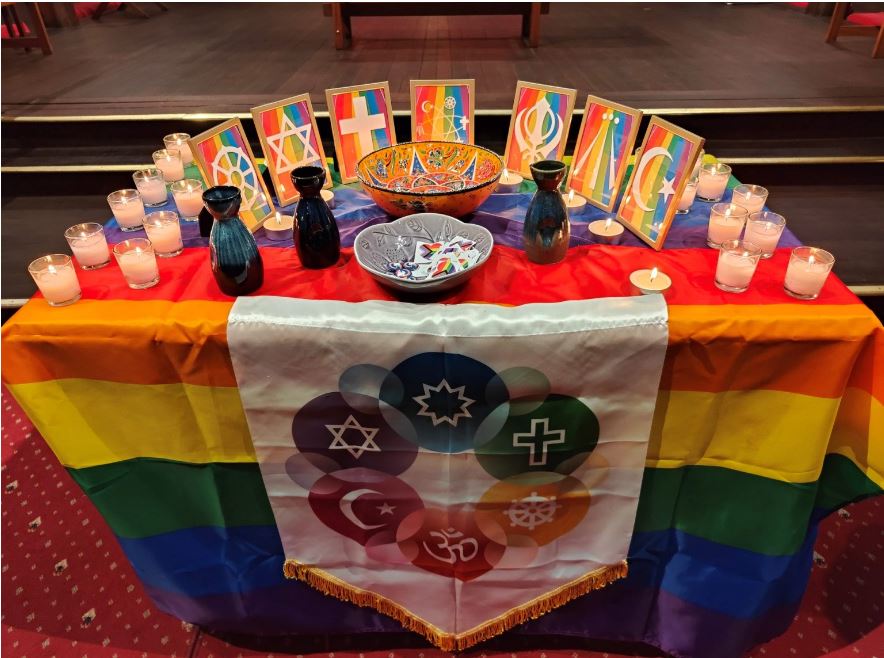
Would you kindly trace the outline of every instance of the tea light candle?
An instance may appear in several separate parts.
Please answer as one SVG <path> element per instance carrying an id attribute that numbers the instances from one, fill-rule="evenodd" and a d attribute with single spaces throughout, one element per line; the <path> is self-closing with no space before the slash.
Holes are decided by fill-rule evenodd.
<path id="1" fill-rule="evenodd" d="M 733 204 L 717 203 L 712 206 L 708 228 L 707 243 L 710 247 L 717 248 L 724 242 L 739 238 L 748 217 L 747 211 L 743 208 Z"/>
<path id="2" fill-rule="evenodd" d="M 97 269 L 106 266 L 110 261 L 110 251 L 101 225 L 97 223 L 82 223 L 66 228 L 64 235 L 80 267 L 85 270 Z"/>
<path id="3" fill-rule="evenodd" d="M 496 192 L 501 193 L 514 193 L 518 192 L 523 181 L 523 177 L 517 173 L 510 172 L 505 167 L 496 187 Z"/>
<path id="4" fill-rule="evenodd" d="M 28 270 L 40 291 L 50 306 L 64 306 L 75 302 L 80 299 L 81 289 L 71 257 L 65 254 L 50 254 L 36 259 L 29 264 Z"/>
<path id="5" fill-rule="evenodd" d="M 116 220 L 122 231 L 134 231 L 142 228 L 145 213 L 143 201 L 138 191 L 133 189 L 122 189 L 109 194 L 107 198 L 109 206 Z"/>
<path id="6" fill-rule="evenodd" d="M 166 182 L 173 182 L 184 178 L 184 167 L 181 156 L 180 151 L 173 149 L 161 149 L 153 153 L 153 159 L 156 166 L 162 173 L 163 177 Z"/>
<path id="7" fill-rule="evenodd" d="M 680 198 L 677 210 L 677 214 L 687 214 L 689 211 L 695 199 L 697 191 L 698 181 L 695 177 L 687 182 Z"/>
<path id="8" fill-rule="evenodd" d="M 322 189 L 320 192 L 321 197 L 326 203 L 330 209 L 335 209 L 335 197 L 334 193 L 330 190 L 326 189 Z"/>
<path id="9" fill-rule="evenodd" d="M 769 194 L 768 190 L 758 185 L 745 185 L 741 184 L 734 188 L 732 196 L 731 203 L 742 206 L 751 214 L 761 211 L 764 207 Z"/>
<path id="10" fill-rule="evenodd" d="M 174 182 L 170 187 L 175 204 L 182 219 L 188 222 L 194 222 L 198 220 L 199 213 L 204 207 L 202 199 L 203 186 L 200 181 L 193 179 L 187 179 Z"/>
<path id="11" fill-rule="evenodd" d="M 632 272 L 629 277 L 630 282 L 643 294 L 652 294 L 663 293 L 671 287 L 672 281 L 670 277 L 664 273 L 660 272 L 656 266 L 652 270 L 643 269 Z"/>
<path id="12" fill-rule="evenodd" d="M 157 256 L 164 257 L 175 257 L 183 251 L 183 243 L 180 228 L 178 214 L 172 211 L 160 211 L 147 214 L 145 219 L 144 226 L 148 238 Z"/>
<path id="13" fill-rule="evenodd" d="M 592 222 L 588 225 L 588 229 L 595 242 L 599 243 L 615 245 L 619 243 L 624 232 L 624 227 L 618 222 L 614 222 L 611 217 L 604 220 L 597 220 Z"/>
<path id="14" fill-rule="evenodd" d="M 747 289 L 756 269 L 761 253 L 761 249 L 752 243 L 739 240 L 729 240 L 722 244 L 715 275 L 715 285 L 720 289 L 728 292 L 741 293 Z"/>
<path id="15" fill-rule="evenodd" d="M 275 241 L 283 241 L 293 238 L 292 232 L 294 220 L 293 216 L 286 215 L 282 215 L 277 211 L 274 218 L 266 220 L 263 225 L 265 236 L 269 239 Z"/>
<path id="16" fill-rule="evenodd" d="M 587 201 L 584 197 L 577 195 L 572 188 L 565 197 L 566 205 L 570 213 L 579 213 L 586 207 Z"/>
<path id="17" fill-rule="evenodd" d="M 792 250 L 784 281 L 784 289 L 786 293 L 795 298 L 803 300 L 811 300 L 817 298 L 834 264 L 834 256 L 829 252 L 819 248 L 802 246 Z"/>
<path id="18" fill-rule="evenodd" d="M 193 161 L 193 155 L 187 140 L 191 139 L 188 133 L 173 133 L 163 137 L 164 145 L 167 150 L 175 149 L 179 150 L 182 162 L 185 166 L 189 164 Z"/>
<path id="19" fill-rule="evenodd" d="M 731 173 L 731 167 L 722 163 L 711 163 L 707 164 L 702 164 L 699 171 L 698 179 L 697 196 L 706 201 L 719 201 L 722 197 L 726 189 Z"/>
<path id="20" fill-rule="evenodd" d="M 159 280 L 159 273 L 158 266 L 154 251 L 149 240 L 142 238 L 137 238 L 124 241 L 115 245 L 113 251 L 122 272 L 130 288 L 137 289 L 149 288 L 157 284 Z"/>
<path id="21" fill-rule="evenodd" d="M 163 174 L 158 168 L 150 168 L 138 171 L 133 174 L 133 180 L 145 206 L 153 207 L 165 204 L 167 200 L 167 194 Z"/>
<path id="22" fill-rule="evenodd" d="M 771 211 L 761 211 L 750 215 L 744 236 L 744 240 L 754 243 L 762 249 L 762 259 L 770 258 L 773 254 L 787 222 L 784 217 Z"/>

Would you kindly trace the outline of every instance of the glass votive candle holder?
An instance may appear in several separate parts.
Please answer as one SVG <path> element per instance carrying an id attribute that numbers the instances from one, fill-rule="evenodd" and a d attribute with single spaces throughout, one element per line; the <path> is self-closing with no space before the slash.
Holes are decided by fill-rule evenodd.
<path id="1" fill-rule="evenodd" d="M 173 211 L 158 211 L 147 214 L 144 223 L 144 228 L 157 256 L 162 257 L 174 257 L 181 253 L 183 246 L 178 214 Z"/>
<path id="2" fill-rule="evenodd" d="M 701 165 L 698 177 L 697 196 L 702 200 L 715 202 L 720 201 L 723 196 L 730 178 L 731 171 L 731 167 L 722 163 L 708 163 Z"/>
<path id="3" fill-rule="evenodd" d="M 719 289 L 734 293 L 742 293 L 747 289 L 755 272 L 761 253 L 761 249 L 752 243 L 741 240 L 729 240 L 721 245 L 714 282 Z"/>
<path id="4" fill-rule="evenodd" d="M 71 257 L 65 254 L 49 254 L 33 260 L 28 266 L 28 270 L 40 291 L 50 306 L 65 306 L 73 303 L 80 299 L 81 289 Z"/>
<path id="5" fill-rule="evenodd" d="M 717 248 L 726 241 L 739 239 L 748 218 L 748 212 L 740 206 L 726 203 L 716 203 L 711 207 L 707 238 L 707 243 L 710 247 Z"/>
<path id="6" fill-rule="evenodd" d="M 184 166 L 179 149 L 161 149 L 154 152 L 152 155 L 155 166 L 162 172 L 165 182 L 170 183 L 184 178 Z"/>
<path id="7" fill-rule="evenodd" d="M 750 214 L 745 230 L 744 239 L 762 248 L 762 259 L 771 258 L 775 250 L 786 225 L 786 221 L 783 216 L 771 211 L 761 211 Z"/>
<path id="8" fill-rule="evenodd" d="M 803 300 L 812 300 L 817 298 L 834 264 L 834 256 L 828 251 L 815 247 L 801 246 L 792 250 L 784 281 L 784 289 L 786 293 L 795 298 Z"/>
<path id="9" fill-rule="evenodd" d="M 157 284 L 159 280 L 159 270 L 154 250 L 149 240 L 144 238 L 134 238 L 116 244 L 113 249 L 114 255 L 126 281 L 130 288 L 137 289 L 143 289 L 151 287 Z"/>
<path id="10" fill-rule="evenodd" d="M 186 133 L 174 133 L 164 136 L 163 140 L 166 150 L 176 149 L 179 150 L 182 162 L 185 166 L 191 163 L 193 160 L 192 152 L 188 142 L 190 135 Z"/>
<path id="11" fill-rule="evenodd" d="M 170 187 L 174 201 L 182 220 L 188 222 L 193 222 L 198 221 L 199 213 L 204 207 L 202 199 L 203 186 L 201 181 L 193 179 L 184 179 L 173 183 Z"/>
<path id="12" fill-rule="evenodd" d="M 122 231 L 132 231 L 141 230 L 145 214 L 144 204 L 140 193 L 134 189 L 123 189 L 111 193 L 107 197 L 108 204 L 119 226 Z"/>
<path id="13" fill-rule="evenodd" d="M 682 215 L 688 213 L 695 199 L 697 191 L 698 181 L 697 177 L 692 177 L 686 184 L 679 201 L 676 214 Z"/>
<path id="14" fill-rule="evenodd" d="M 731 203 L 745 207 L 750 215 L 763 209 L 767 200 L 769 193 L 766 188 L 756 185 L 748 185 L 742 184 L 735 187 L 733 191 Z"/>
<path id="15" fill-rule="evenodd" d="M 96 269 L 106 266 L 110 261 L 110 252 L 102 225 L 97 223 L 82 223 L 70 227 L 64 231 L 64 235 L 81 269 L 88 270 Z"/>
<path id="16" fill-rule="evenodd" d="M 167 194 L 164 177 L 162 171 L 157 168 L 149 168 L 137 171 L 133 175 L 133 180 L 145 206 L 152 207 L 163 205 L 167 202 Z"/>

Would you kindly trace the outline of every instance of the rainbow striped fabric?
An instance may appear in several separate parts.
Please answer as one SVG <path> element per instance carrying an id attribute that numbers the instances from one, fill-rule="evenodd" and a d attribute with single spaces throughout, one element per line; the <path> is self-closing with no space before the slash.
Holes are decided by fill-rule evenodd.
<path id="1" fill-rule="evenodd" d="M 786 629 L 806 586 L 818 518 L 847 501 L 882 492 L 884 473 L 884 330 L 868 309 L 833 276 L 816 302 L 796 302 L 781 292 L 788 248 L 762 264 L 749 292 L 729 296 L 712 285 L 716 253 L 709 249 L 669 249 L 656 254 L 643 247 L 578 246 L 555 269 L 531 265 L 519 249 L 497 245 L 486 267 L 445 301 L 517 304 L 624 295 L 629 271 L 656 264 L 674 279 L 669 303 L 670 333 L 629 559 L 628 577 L 514 629 L 512 634 L 563 635 L 648 642 L 679 656 L 730 658 Z M 282 576 L 283 550 L 250 439 L 227 344 L 227 320 L 233 301 L 219 293 L 212 278 L 206 247 L 191 247 L 175 258 L 162 260 L 160 285 L 145 291 L 128 290 L 115 266 L 82 274 L 83 299 L 69 308 L 53 309 L 37 296 L 3 326 L 3 379 L 54 451 L 106 519 L 156 604 L 163 610 L 211 629 L 248 633 L 402 633 L 400 624 L 368 608 L 356 608 Z M 347 248 L 338 267 L 312 272 L 298 266 L 292 249 L 264 248 L 265 295 L 350 301 L 394 298 L 362 272 Z"/>
<path id="2" fill-rule="evenodd" d="M 412 116 L 413 138 L 417 141 L 430 141 L 434 140 L 451 141 L 472 144 L 474 140 L 473 131 L 471 88 L 470 84 L 418 84 L 414 86 L 413 97 Z"/>
<path id="3" fill-rule="evenodd" d="M 340 91 L 327 90 L 328 104 L 331 110 L 339 170 L 343 181 L 348 182 L 356 179 L 356 165 L 362 157 L 374 151 L 396 143 L 387 93 L 384 87 Z"/>

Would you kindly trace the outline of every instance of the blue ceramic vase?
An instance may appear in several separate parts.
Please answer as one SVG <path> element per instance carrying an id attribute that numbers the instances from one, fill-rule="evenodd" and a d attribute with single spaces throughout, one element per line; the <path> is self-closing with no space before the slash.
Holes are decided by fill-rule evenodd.
<path id="1" fill-rule="evenodd" d="M 325 169 L 317 166 L 302 166 L 294 169 L 291 174 L 292 181 L 301 196 L 296 208 L 293 230 L 294 243 L 300 260 L 304 267 L 314 269 L 326 268 L 337 263 L 340 255 L 340 235 L 334 216 L 327 204 L 320 194 L 326 179 Z"/>
<path id="2" fill-rule="evenodd" d="M 523 229 L 523 245 L 530 261 L 540 264 L 550 264 L 558 262 L 565 258 L 569 246 L 570 232 L 570 224 L 566 204 L 558 188 L 565 174 L 565 164 L 559 161 L 544 160 L 530 165 L 532 176 L 538 188 L 528 207 Z"/>
<path id="3" fill-rule="evenodd" d="M 231 186 L 216 186 L 205 191 L 202 198 L 206 207 L 214 219 L 209 239 L 212 272 L 221 291 L 230 296 L 247 295 L 259 289 L 263 283 L 264 274 L 263 263 L 254 237 L 237 214 L 241 203 L 241 194 L 238 188 Z"/>

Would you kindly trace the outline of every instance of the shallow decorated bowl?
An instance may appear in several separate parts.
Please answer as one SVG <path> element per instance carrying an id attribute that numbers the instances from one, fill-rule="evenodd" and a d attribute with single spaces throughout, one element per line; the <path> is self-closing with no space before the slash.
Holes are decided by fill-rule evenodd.
<path id="1" fill-rule="evenodd" d="M 454 142 L 426 141 L 404 143 L 377 150 L 361 159 L 357 166 L 357 175 L 364 189 L 379 206 L 389 214 L 398 217 L 420 212 L 433 212 L 462 217 L 476 210 L 492 193 L 504 167 L 501 158 L 493 152 L 482 147 Z"/>
<path id="2" fill-rule="evenodd" d="M 354 253 L 359 265 L 378 282 L 401 292 L 412 293 L 433 293 L 451 289 L 465 282 L 487 262 L 493 247 L 493 237 L 485 227 L 462 222 L 453 217 L 434 213 L 421 213 L 407 216 L 388 223 L 369 226 L 357 235 L 354 245 Z M 428 275 L 421 276 L 425 269 Z"/>

